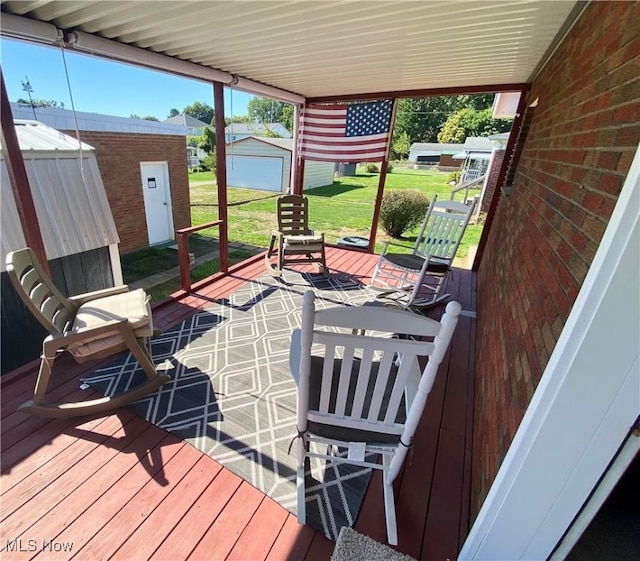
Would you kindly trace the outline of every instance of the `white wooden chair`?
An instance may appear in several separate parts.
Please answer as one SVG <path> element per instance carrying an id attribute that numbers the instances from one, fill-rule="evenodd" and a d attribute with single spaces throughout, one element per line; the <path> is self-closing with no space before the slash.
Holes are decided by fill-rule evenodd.
<path id="1" fill-rule="evenodd" d="M 448 298 L 450 294 L 440 294 L 465 231 L 474 210 L 476 199 L 467 204 L 448 200 L 438 202 L 435 195 L 430 204 L 412 252 L 408 254 L 389 251 L 389 243 L 385 242 L 371 281 L 371 288 L 382 290 L 380 297 L 394 295 L 398 297 L 399 302 L 407 306 L 425 307 L 434 305 Z"/>
<path id="2" fill-rule="evenodd" d="M 44 339 L 40 367 L 32 399 L 26 402 L 18 409 L 35 415 L 47 417 L 69 417 L 100 413 L 114 409 L 151 393 L 170 380 L 170 376 L 157 373 L 147 344 L 154 331 L 148 295 L 141 289 L 130 291 L 127 286 L 111 288 L 66 298 L 56 287 L 43 270 L 32 249 L 26 248 L 8 253 L 6 261 L 7 272 L 18 294 L 26 306 L 50 334 Z M 147 376 L 146 381 L 117 395 L 76 402 L 48 403 L 45 398 L 55 359 L 63 350 L 69 352 L 78 363 L 105 358 L 120 352 L 126 349 L 131 352 Z"/>
<path id="3" fill-rule="evenodd" d="M 297 410 L 297 459 L 298 521 L 303 524 L 306 519 L 305 496 L 305 463 L 308 458 L 319 458 L 375 468 L 383 471 L 384 497 L 388 543 L 397 545 L 397 536 L 393 484 L 409 448 L 439 367 L 452 337 L 461 309 L 459 302 L 449 302 L 440 322 L 411 312 L 382 306 L 340 307 L 315 311 L 314 292 L 308 291 L 303 298 L 302 328 L 293 332 L 289 365 L 298 385 Z M 350 451 L 345 457 L 330 454 L 336 445 Z M 409 334 L 423 339 L 391 337 L 391 334 Z M 371 454 L 381 454 L 382 463 L 371 460 Z M 314 443 L 320 444 L 327 453 L 317 452 Z"/>
<path id="4" fill-rule="evenodd" d="M 308 198 L 301 195 L 283 195 L 278 198 L 277 205 L 278 230 L 272 233 L 269 247 L 265 255 L 265 266 L 271 275 L 277 277 L 281 276 L 284 266 L 288 264 L 297 264 L 318 263 L 322 274 L 327 273 L 323 233 L 316 234 L 309 226 Z M 277 263 L 275 267 L 271 264 L 271 258 L 277 254 Z"/>

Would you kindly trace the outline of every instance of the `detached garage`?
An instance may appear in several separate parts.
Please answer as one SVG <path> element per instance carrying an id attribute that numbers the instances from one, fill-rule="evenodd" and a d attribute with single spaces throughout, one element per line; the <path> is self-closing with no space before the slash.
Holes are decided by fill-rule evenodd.
<path id="1" fill-rule="evenodd" d="M 228 186 L 278 192 L 287 192 L 290 182 L 293 139 L 261 137 L 250 136 L 228 144 L 226 148 L 227 182 Z M 304 190 L 332 184 L 334 179 L 334 164 L 330 162 L 305 161 Z"/>

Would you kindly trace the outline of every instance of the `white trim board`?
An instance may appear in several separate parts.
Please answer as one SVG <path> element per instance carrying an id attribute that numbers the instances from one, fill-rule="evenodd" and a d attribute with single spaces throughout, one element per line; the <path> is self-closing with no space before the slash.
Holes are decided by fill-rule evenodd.
<path id="1" fill-rule="evenodd" d="M 630 430 L 640 410 L 640 375 L 637 364 L 640 352 L 640 292 L 637 286 L 640 267 L 640 150 L 639 146 L 612 216 L 591 266 L 536 391 L 484 503 L 459 556 L 460 560 L 538 560 L 547 559 L 589 496 Z"/>

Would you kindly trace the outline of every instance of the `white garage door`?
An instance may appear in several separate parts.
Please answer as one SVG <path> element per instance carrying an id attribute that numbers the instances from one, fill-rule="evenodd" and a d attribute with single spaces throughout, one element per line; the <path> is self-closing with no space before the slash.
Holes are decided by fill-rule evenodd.
<path id="1" fill-rule="evenodd" d="M 227 186 L 247 188 L 280 192 L 282 188 L 283 158 L 273 157 L 263 157 L 232 155 L 228 155 L 226 159 L 227 165 Z"/>

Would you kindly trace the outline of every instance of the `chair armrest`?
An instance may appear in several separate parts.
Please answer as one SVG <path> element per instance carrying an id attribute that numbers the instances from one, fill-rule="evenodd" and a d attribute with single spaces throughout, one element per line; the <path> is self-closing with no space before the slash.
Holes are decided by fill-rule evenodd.
<path id="1" fill-rule="evenodd" d="M 127 284 L 122 286 L 103 289 L 91 292 L 70 297 L 69 300 L 79 305 L 81 305 L 87 302 L 106 297 L 127 292 L 130 290 Z"/>

